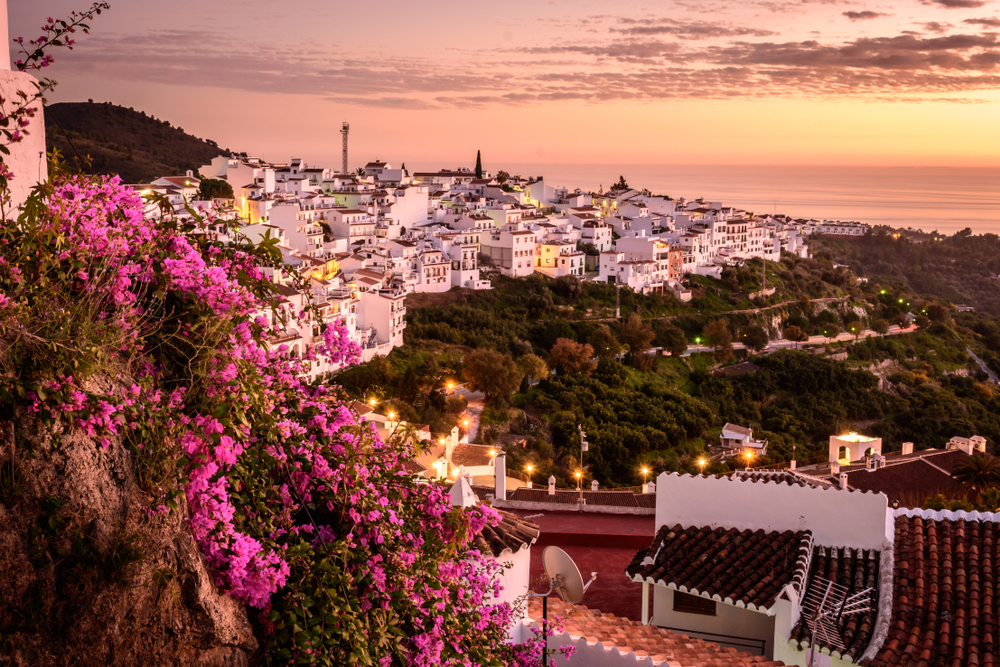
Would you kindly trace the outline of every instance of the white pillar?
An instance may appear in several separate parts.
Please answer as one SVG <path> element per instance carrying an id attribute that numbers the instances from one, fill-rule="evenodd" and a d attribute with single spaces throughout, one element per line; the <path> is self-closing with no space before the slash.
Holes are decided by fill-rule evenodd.
<path id="1" fill-rule="evenodd" d="M 494 459 L 495 485 L 495 499 L 503 501 L 506 500 L 506 482 L 505 459 L 505 452 L 499 451 Z"/>
<path id="2" fill-rule="evenodd" d="M 643 625 L 649 625 L 649 582 L 645 580 L 642 584 L 642 607 L 641 612 Z"/>
<path id="3" fill-rule="evenodd" d="M 556 480 L 554 476 L 550 476 L 548 480 L 548 495 L 553 496 L 555 495 L 556 486 Z"/>

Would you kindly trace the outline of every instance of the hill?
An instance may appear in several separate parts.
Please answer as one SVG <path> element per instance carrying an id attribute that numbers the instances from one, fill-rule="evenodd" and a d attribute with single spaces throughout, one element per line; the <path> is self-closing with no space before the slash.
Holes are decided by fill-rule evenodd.
<path id="1" fill-rule="evenodd" d="M 994 276 L 1000 271 L 1000 238 L 995 234 L 974 235 L 967 229 L 950 236 L 917 233 L 876 226 L 868 236 L 860 238 L 826 237 L 815 236 L 809 242 L 816 257 L 825 257 L 849 265 L 852 272 L 878 282 L 897 285 L 914 292 L 958 303 L 971 305 L 994 316 L 1000 315 L 1000 284 Z"/>
<path id="2" fill-rule="evenodd" d="M 91 158 L 91 165 L 83 170 L 95 174 L 119 174 L 125 183 L 142 183 L 164 175 L 183 174 L 187 169 L 196 170 L 216 156 L 229 153 L 213 141 L 201 139 L 188 134 L 182 129 L 148 115 L 144 112 L 107 103 L 82 102 L 78 103 L 57 103 L 46 107 L 47 150 L 58 149 L 71 164 L 78 155 Z"/>

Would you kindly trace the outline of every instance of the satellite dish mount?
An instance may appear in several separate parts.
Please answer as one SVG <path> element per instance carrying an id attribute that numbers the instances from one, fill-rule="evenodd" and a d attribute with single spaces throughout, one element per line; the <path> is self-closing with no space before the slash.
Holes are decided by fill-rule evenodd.
<path id="1" fill-rule="evenodd" d="M 547 602 L 548 596 L 555 592 L 566 602 L 570 604 L 575 604 L 581 601 L 585 592 L 598 576 L 598 572 L 592 572 L 590 580 L 584 583 L 578 568 L 570 556 L 560 548 L 553 546 L 547 546 L 543 552 L 543 566 L 550 585 L 549 591 L 542 593 L 535 593 L 529 592 L 529 597 L 541 597 L 543 609 L 543 635 L 544 645 L 542 661 L 543 667 L 548 666 L 548 650 L 547 641 L 548 633 Z"/>

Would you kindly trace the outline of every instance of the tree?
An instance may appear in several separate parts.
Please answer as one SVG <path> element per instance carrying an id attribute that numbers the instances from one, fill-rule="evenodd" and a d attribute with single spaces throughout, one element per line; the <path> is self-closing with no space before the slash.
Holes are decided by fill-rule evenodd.
<path id="1" fill-rule="evenodd" d="M 889 328 L 889 324 L 886 320 L 879 318 L 870 321 L 870 329 L 881 336 L 883 336 L 888 332 Z"/>
<path id="2" fill-rule="evenodd" d="M 925 309 L 928 317 L 935 322 L 945 322 L 949 319 L 950 311 L 948 307 L 938 303 L 929 304 Z"/>
<path id="3" fill-rule="evenodd" d="M 592 332 L 589 341 L 599 358 L 612 358 L 619 354 L 621 350 L 621 345 L 618 339 L 606 324 L 601 324 Z"/>
<path id="4" fill-rule="evenodd" d="M 198 192 L 196 196 L 198 201 L 209 201 L 216 198 L 223 199 L 234 199 L 234 193 L 231 184 L 224 180 L 208 178 L 201 180 Z"/>
<path id="5" fill-rule="evenodd" d="M 573 374 L 580 373 L 584 375 L 589 375 L 597 365 L 593 360 L 594 350 L 591 345 L 578 343 L 566 338 L 558 338 L 550 353 L 549 362 L 560 369 L 564 374 Z"/>
<path id="6" fill-rule="evenodd" d="M 755 325 L 750 327 L 745 331 L 743 341 L 747 349 L 756 352 L 758 352 L 766 347 L 769 341 L 769 338 L 765 330 L 759 325 Z"/>
<path id="7" fill-rule="evenodd" d="M 504 170 L 501 170 L 496 173 L 495 179 L 499 185 L 503 186 L 509 181 L 510 177 L 509 173 Z"/>
<path id="8" fill-rule="evenodd" d="M 656 344 L 669 351 L 671 355 L 676 357 L 681 355 L 686 351 L 688 344 L 687 337 L 684 331 L 676 326 L 666 325 L 654 326 L 657 333 L 655 340 Z"/>
<path id="9" fill-rule="evenodd" d="M 833 339 L 837 337 L 841 332 L 839 327 L 835 324 L 831 324 L 824 327 L 824 333 L 828 339 Z"/>
<path id="10" fill-rule="evenodd" d="M 550 371 L 548 366 L 542 358 L 534 354 L 526 354 L 517 360 L 518 367 L 524 376 L 530 381 L 540 381 L 548 378 Z"/>
<path id="11" fill-rule="evenodd" d="M 803 330 L 799 326 L 791 325 L 784 329 L 784 335 L 785 339 L 790 340 L 797 343 L 806 340 L 807 336 Z"/>
<path id="12" fill-rule="evenodd" d="M 570 275 L 557 277 L 553 284 L 553 291 L 559 295 L 572 300 L 578 299 L 583 294 L 583 287 L 580 281 L 576 276 Z"/>
<path id="13" fill-rule="evenodd" d="M 355 172 L 357 176 L 361 176 L 361 177 L 365 176 L 365 171 L 364 167 L 358 167 Z"/>
<path id="14" fill-rule="evenodd" d="M 732 345 L 732 334 L 725 319 L 719 318 L 708 324 L 705 328 L 703 332 L 709 345 L 713 346 L 715 355 L 717 361 L 722 362 L 730 358 L 733 352 Z"/>
<path id="15" fill-rule="evenodd" d="M 633 358 L 642 354 L 649 349 L 654 338 L 655 334 L 650 323 L 644 322 L 638 314 L 633 311 L 625 322 L 619 324 L 618 338 L 624 344 L 629 346 L 630 354 Z"/>
<path id="16" fill-rule="evenodd" d="M 521 371 L 510 355 L 500 353 L 492 350 L 482 349 L 468 353 L 463 360 L 463 374 L 471 390 L 484 392 L 487 403 L 506 403 L 510 397 L 518 388 L 523 378 Z"/>
<path id="17" fill-rule="evenodd" d="M 540 291 L 531 293 L 526 300 L 526 304 L 531 315 L 537 317 L 543 315 L 554 307 L 554 304 L 551 293 L 548 288 L 544 287 Z"/>
<path id="18" fill-rule="evenodd" d="M 617 190 L 622 191 L 630 189 L 623 175 L 620 175 L 618 182 L 612 187 L 613 190 Z"/>
<path id="19" fill-rule="evenodd" d="M 483 170 L 481 156 L 481 151 L 477 150 L 477 156 L 475 170 L 475 176 L 478 180 L 483 178 Z"/>
<path id="20" fill-rule="evenodd" d="M 976 502 L 981 494 L 989 489 L 997 488 L 1000 484 L 1000 461 L 994 456 L 983 454 L 977 452 L 974 456 L 960 459 L 954 463 L 952 470 L 952 481 L 950 485 L 951 489 L 959 493 L 972 502 Z"/>
<path id="21" fill-rule="evenodd" d="M 402 170 L 404 174 L 404 176 L 408 177 L 409 175 L 409 173 L 404 162 L 401 167 Z"/>

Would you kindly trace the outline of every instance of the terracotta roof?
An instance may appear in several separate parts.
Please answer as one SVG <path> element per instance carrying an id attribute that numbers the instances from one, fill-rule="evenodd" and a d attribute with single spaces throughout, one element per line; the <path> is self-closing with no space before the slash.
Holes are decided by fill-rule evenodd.
<path id="1" fill-rule="evenodd" d="M 827 488 L 831 488 L 835 486 L 834 482 L 801 474 L 788 470 L 778 471 L 750 470 L 736 470 L 728 478 L 754 482 L 785 484 L 792 486 Z"/>
<path id="2" fill-rule="evenodd" d="M 694 594 L 751 609 L 766 610 L 772 607 L 778 595 L 786 585 L 804 582 L 812 545 L 812 531 L 773 531 L 726 528 L 665 526 L 658 531 L 649 547 L 639 550 L 626 570 L 626 574 L 635 580 L 647 580 Z"/>
<path id="3" fill-rule="evenodd" d="M 807 588 L 817 576 L 847 588 L 849 595 L 855 595 L 867 589 L 872 589 L 871 610 L 863 614 L 843 616 L 838 627 L 845 647 L 842 655 L 856 662 L 865 651 L 871 641 L 878 606 L 879 570 L 881 556 L 879 552 L 832 547 L 815 547 Z M 791 633 L 792 639 L 803 651 L 811 645 L 811 638 L 808 626 L 802 618 Z M 833 650 L 839 650 L 818 641 L 818 646 Z"/>
<path id="4" fill-rule="evenodd" d="M 405 472 L 413 474 L 420 474 L 426 471 L 428 469 L 412 458 L 405 458 L 402 463 L 402 467 Z"/>
<path id="5" fill-rule="evenodd" d="M 549 495 L 547 488 L 538 488 L 528 489 L 524 486 L 513 491 L 513 493 L 507 499 L 514 501 L 557 503 L 572 505 L 576 505 L 580 494 L 576 491 L 556 490 L 555 495 Z"/>
<path id="6" fill-rule="evenodd" d="M 496 448 L 485 446 L 462 443 L 456 446 L 453 451 L 451 460 L 452 466 L 486 466 L 491 464 L 493 458 L 490 454 L 491 448 L 496 452 Z"/>
<path id="7" fill-rule="evenodd" d="M 510 512 L 494 508 L 501 516 L 501 522 L 496 526 L 485 526 L 480 533 L 475 536 L 473 542 L 476 547 L 484 552 L 488 550 L 496 557 L 501 557 L 505 552 L 516 553 L 522 549 L 529 548 L 537 539 L 540 533 L 539 526 L 533 522 Z"/>
<path id="8" fill-rule="evenodd" d="M 927 516 L 904 516 L 896 516 L 892 619 L 887 640 L 872 662 L 873 667 L 942 665 L 953 666 L 1000 664 L 1000 643 L 996 590 L 1000 577 L 996 569 L 1000 562 L 1000 528 L 994 521 L 969 520 L 965 518 L 936 520 Z"/>
<path id="9" fill-rule="evenodd" d="M 563 630 L 573 638 L 591 645 L 600 643 L 611 657 L 616 646 L 623 655 L 633 652 L 640 661 L 649 656 L 652 666 L 673 667 L 680 665 L 684 667 L 780 667 L 785 663 L 768 660 L 765 656 L 753 655 L 716 645 L 699 638 L 694 638 L 652 625 L 643 625 L 639 622 L 592 609 L 582 605 L 570 605 L 553 596 L 548 601 L 550 619 L 556 616 L 562 619 Z M 528 616 L 537 621 L 542 618 L 541 599 L 530 597 L 528 605 Z"/>

